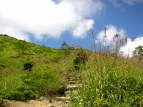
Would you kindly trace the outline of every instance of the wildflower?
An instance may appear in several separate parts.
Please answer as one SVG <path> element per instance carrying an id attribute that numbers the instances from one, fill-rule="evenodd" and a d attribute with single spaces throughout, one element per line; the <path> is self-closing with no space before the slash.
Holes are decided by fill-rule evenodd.
<path id="1" fill-rule="evenodd" d="M 96 89 L 96 93 L 99 93 L 101 91 L 98 89 Z"/>

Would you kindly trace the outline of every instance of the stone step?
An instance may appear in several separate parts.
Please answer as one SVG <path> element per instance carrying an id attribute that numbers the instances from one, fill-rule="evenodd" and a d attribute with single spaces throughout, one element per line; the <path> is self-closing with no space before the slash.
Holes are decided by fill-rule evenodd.
<path id="1" fill-rule="evenodd" d="M 78 89 L 78 87 L 82 84 L 69 84 L 71 85 L 67 85 L 67 90 L 71 90 Z"/>
<path id="2" fill-rule="evenodd" d="M 66 90 L 65 95 L 70 94 L 78 94 L 78 91 L 74 90 L 69 90 L 71 91 L 67 91 Z"/>
<path id="3" fill-rule="evenodd" d="M 70 78 L 72 79 L 67 79 L 67 81 L 81 81 L 81 79 L 76 79 Z"/>
<path id="4" fill-rule="evenodd" d="M 65 101 L 70 99 L 70 97 L 56 97 L 57 100 L 61 101 Z"/>
<path id="5" fill-rule="evenodd" d="M 74 91 L 68 91 L 65 93 L 66 97 L 70 97 L 71 95 L 76 96 L 78 95 L 78 91 L 72 90 Z"/>
<path id="6" fill-rule="evenodd" d="M 81 80 L 81 77 L 73 76 L 67 76 L 67 78 L 80 78 Z"/>
<path id="7" fill-rule="evenodd" d="M 78 84 L 82 81 L 67 81 L 68 84 Z"/>
<path id="8" fill-rule="evenodd" d="M 57 106 L 60 107 L 71 107 L 68 105 L 63 105 L 61 106 Z"/>
<path id="9" fill-rule="evenodd" d="M 66 83 L 71 84 L 75 84 L 77 82 L 75 81 L 69 81 Z"/>

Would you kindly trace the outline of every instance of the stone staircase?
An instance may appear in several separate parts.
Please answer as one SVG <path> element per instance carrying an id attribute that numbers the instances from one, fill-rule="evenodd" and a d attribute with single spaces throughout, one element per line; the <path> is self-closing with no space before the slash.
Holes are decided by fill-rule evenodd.
<path id="1" fill-rule="evenodd" d="M 64 101 L 66 105 L 60 106 L 63 107 L 70 107 L 69 102 L 69 100 L 71 95 L 76 96 L 78 95 L 78 91 L 77 90 L 81 82 L 81 78 L 80 78 L 73 74 L 68 74 L 66 77 L 67 81 L 66 92 L 65 93 L 65 97 L 57 97 L 58 100 Z"/>

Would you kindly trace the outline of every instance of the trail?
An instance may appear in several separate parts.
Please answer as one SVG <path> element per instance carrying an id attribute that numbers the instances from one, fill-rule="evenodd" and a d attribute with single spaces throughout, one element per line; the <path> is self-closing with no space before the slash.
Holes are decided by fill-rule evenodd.
<path id="1" fill-rule="evenodd" d="M 34 100 L 30 100 L 25 102 L 19 101 L 6 100 L 4 100 L 8 102 L 6 103 L 9 104 L 5 107 L 67 107 L 67 106 L 64 101 L 59 100 L 55 98 L 49 99 L 51 98 L 44 97 L 40 97 L 40 99 Z"/>

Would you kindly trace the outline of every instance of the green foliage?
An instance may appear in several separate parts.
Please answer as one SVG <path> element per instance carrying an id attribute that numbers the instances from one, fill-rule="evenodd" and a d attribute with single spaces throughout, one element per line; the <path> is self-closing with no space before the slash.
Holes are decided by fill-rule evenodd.
<path id="1" fill-rule="evenodd" d="M 0 98 L 0 107 L 5 107 L 6 105 L 6 103 L 4 102 L 5 101 Z"/>
<path id="2" fill-rule="evenodd" d="M 3 96 L 4 98 L 12 100 L 20 100 L 21 101 L 30 99 L 34 99 L 38 97 L 39 95 L 38 96 L 38 91 L 37 91 L 33 88 L 28 86 L 25 84 L 22 85 L 13 90 L 9 90 L 9 92 L 5 93 Z"/>
<path id="3" fill-rule="evenodd" d="M 143 55 L 143 46 L 140 46 L 136 47 L 133 53 L 136 55 Z"/>
<path id="4" fill-rule="evenodd" d="M 20 41 L 10 37 L 6 36 L 0 35 L 0 46 L 3 47 L 0 53 L 0 95 L 2 98 L 16 100 L 21 100 L 34 99 L 39 97 L 40 95 L 55 94 L 57 93 L 64 94 L 65 88 L 64 84 L 66 83 L 60 79 L 63 78 L 64 80 L 62 73 L 59 74 L 58 71 L 60 71 L 60 69 L 55 67 L 61 65 L 61 61 L 64 56 L 67 54 L 61 53 L 61 50 L 49 48 L 44 46 L 45 45 L 41 46 L 29 43 L 25 41 Z M 32 71 L 33 72 L 25 72 L 24 70 Z M 19 54 L 16 53 L 18 52 Z"/>
<path id="5" fill-rule="evenodd" d="M 40 46 L 22 41 L 22 43 L 19 43 L 19 40 L 6 36 L 0 35 L 0 47 L 2 47 L 0 50 L 0 96 L 5 99 L 22 100 L 33 99 L 37 98 L 41 95 L 46 95 L 59 93 L 62 94 L 66 91 L 65 86 L 65 74 L 70 73 L 66 71 L 73 70 L 78 70 L 81 72 L 71 72 L 76 74 L 82 78 L 81 86 L 79 86 L 78 91 L 78 96 L 71 95 L 70 103 L 71 107 L 143 107 L 143 80 L 142 75 L 143 69 L 141 65 L 142 63 L 142 58 L 139 65 L 137 58 L 130 58 L 126 59 L 121 57 L 119 57 L 115 54 L 107 53 L 95 53 L 91 52 L 81 49 L 69 50 L 68 45 L 64 43 L 62 49 L 59 50 L 57 49 L 48 48 L 44 46 Z M 142 54 L 142 47 L 137 48 L 137 54 Z M 26 48 L 22 49 L 16 43 L 22 44 Z M 28 70 L 33 72 L 25 72 L 23 69 Z M 16 50 L 12 50 L 15 48 L 16 46 Z M 19 54 L 16 53 L 19 52 Z"/>
<path id="6" fill-rule="evenodd" d="M 52 94 L 50 93 L 55 93 L 59 90 L 60 90 L 61 85 L 62 87 L 62 82 L 59 81 L 60 77 L 60 75 L 59 74 L 55 72 L 50 70 L 51 69 L 46 68 L 40 69 L 42 68 L 38 68 L 37 70 L 27 74 L 26 76 L 25 74 L 23 81 L 27 84 L 31 86 L 35 86 L 33 87 L 41 94 L 47 95 L 48 93 Z"/>
<path id="7" fill-rule="evenodd" d="M 28 61 L 24 63 L 24 70 L 32 71 L 32 67 L 34 66 L 34 62 L 32 61 Z"/>
<path id="8" fill-rule="evenodd" d="M 134 66 L 130 65 L 132 61 L 127 62 L 125 59 L 118 59 L 118 58 L 114 61 L 115 56 L 111 57 L 110 55 L 110 62 L 109 59 L 109 55 L 99 53 L 94 57 L 92 56 L 88 59 L 90 59 L 85 66 L 87 66 L 86 69 L 83 69 L 84 72 L 79 72 L 83 79 L 82 81 L 82 85 L 79 87 L 78 92 L 78 99 L 76 96 L 72 96 L 70 100 L 70 102 L 71 106 L 76 107 L 124 107 L 142 107 L 143 105 L 143 100 L 141 96 L 143 96 L 143 90 L 142 92 L 143 84 L 143 79 L 141 76 L 142 68 L 139 69 L 138 66 L 136 69 Z M 114 64 L 112 62 L 113 60 Z"/>
<path id="9" fill-rule="evenodd" d="M 2 98 L 14 100 L 22 100 L 33 99 L 38 97 L 38 92 L 31 86 L 29 86 L 23 82 L 21 77 L 23 76 L 22 72 L 20 71 L 16 73 L 11 74 L 13 75 L 8 75 L 2 78 L 0 82 L 0 94 L 2 97 Z"/>
<path id="10" fill-rule="evenodd" d="M 79 96 L 77 100 L 75 97 L 74 102 L 71 103 L 79 107 L 81 106 L 82 107 L 86 106 L 87 107 L 111 107 L 120 106 L 118 107 L 124 106 L 124 107 L 128 105 L 128 106 L 139 105 L 139 107 L 143 106 L 142 99 L 140 96 L 142 96 L 143 94 L 141 91 L 138 90 L 142 89 L 143 81 L 139 80 L 142 79 L 137 77 L 132 76 L 128 75 L 130 76 L 125 75 L 117 74 L 114 72 L 113 72 L 109 74 L 105 73 L 101 78 L 99 75 L 89 74 L 86 81 L 79 90 Z M 84 89 L 83 87 L 84 85 Z"/>
<path id="11" fill-rule="evenodd" d="M 60 45 L 62 45 L 61 49 L 70 49 L 70 47 L 65 41 Z"/>
<path id="12" fill-rule="evenodd" d="M 76 55 L 76 57 L 73 61 L 74 65 L 74 69 L 77 70 L 79 70 L 81 65 L 86 63 L 86 62 L 88 59 L 87 55 L 85 51 L 86 50 L 81 49 L 79 50 L 78 51 Z"/>
<path id="13" fill-rule="evenodd" d="M 36 71 L 29 72 L 25 74 L 21 73 L 24 71 L 19 71 L 19 74 L 18 72 L 12 75 L 9 75 L 4 78 L 3 77 L 0 81 L 0 94 L 2 97 L 3 98 L 13 100 L 25 100 L 38 98 L 41 95 L 55 94 L 59 93 L 60 94 L 64 93 L 64 82 L 60 81 L 61 76 L 56 72 L 52 71 L 51 70 L 44 67 L 43 68 L 39 67 Z"/>
<path id="14" fill-rule="evenodd" d="M 19 40 L 14 43 L 15 47 L 15 50 L 20 54 L 24 54 L 25 52 L 30 50 L 31 46 L 31 44 L 26 42 L 26 41 Z"/>
<path id="15" fill-rule="evenodd" d="M 46 48 L 43 44 L 42 46 L 36 46 L 33 51 L 38 54 L 43 54 L 51 52 L 50 53 L 52 52 L 51 48 L 47 47 Z"/>
<path id="16" fill-rule="evenodd" d="M 70 53 L 70 51 L 71 47 L 64 41 L 61 45 L 63 46 L 59 49 L 63 49 L 60 51 L 62 52 L 66 55 L 69 55 Z"/>

